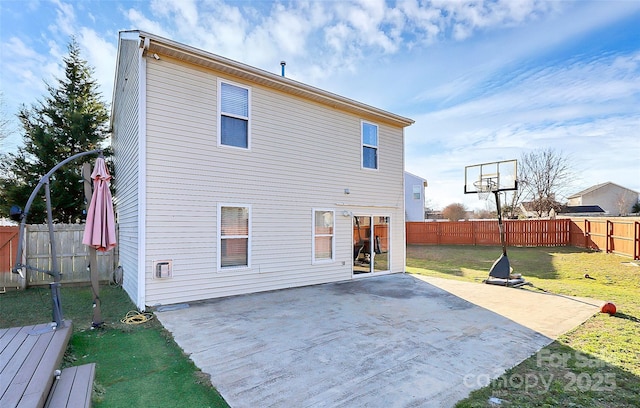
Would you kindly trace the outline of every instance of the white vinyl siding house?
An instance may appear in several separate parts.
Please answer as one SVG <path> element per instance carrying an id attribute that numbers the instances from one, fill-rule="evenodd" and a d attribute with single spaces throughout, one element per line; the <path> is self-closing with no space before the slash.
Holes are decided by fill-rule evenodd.
<path id="1" fill-rule="evenodd" d="M 117 71 L 115 81 L 121 89 L 114 89 L 114 96 L 117 92 L 119 103 L 112 108 L 112 146 L 115 152 L 114 158 L 115 166 L 119 171 L 118 177 L 113 179 L 115 191 L 114 202 L 117 209 L 119 263 L 123 268 L 123 286 L 136 304 L 140 305 L 144 296 L 144 288 L 139 285 L 138 270 L 145 265 L 140 263 L 139 251 L 143 246 L 140 241 L 144 236 L 139 233 L 143 214 L 140 210 L 140 195 L 145 193 L 138 182 L 142 178 L 140 160 L 145 156 L 138 153 L 145 150 L 140 146 L 145 140 L 139 136 L 143 131 L 144 117 L 138 91 L 144 88 L 144 81 L 141 82 L 141 74 L 144 70 L 145 59 L 139 58 L 142 53 L 136 41 L 121 42 L 117 65 L 127 67 Z"/>
<path id="2" fill-rule="evenodd" d="M 116 211 L 119 219 L 121 264 L 125 274 L 125 288 L 140 309 L 145 307 L 351 279 L 362 276 L 354 271 L 354 216 L 388 220 L 388 225 L 371 239 L 389 241 L 383 251 L 370 253 L 387 263 L 387 269 L 375 269 L 368 274 L 404 272 L 403 129 L 413 121 L 279 76 L 143 32 L 121 32 L 113 106 L 116 194 Z M 379 170 L 375 172 L 362 168 L 362 121 L 376 125 Z M 228 115 L 247 123 L 247 148 L 221 143 L 221 116 Z M 224 83 L 246 91 L 246 117 L 237 105 L 224 109 L 220 106 Z M 128 65 L 137 64 L 143 69 L 144 84 L 130 82 L 121 74 L 126 68 L 123 53 L 133 46 L 139 51 Z M 171 278 L 157 279 L 152 271 L 155 260 L 171 260 Z M 226 222 L 241 224 L 230 215 L 235 211 L 237 215 L 246 211 L 247 229 L 226 229 Z M 127 106 L 134 101 L 144 107 L 131 111 Z M 120 187 L 121 178 L 138 182 Z M 122 236 L 137 230 L 144 237 Z"/>
<path id="3" fill-rule="evenodd" d="M 638 202 L 639 194 L 638 192 L 611 182 L 607 182 L 592 186 L 568 197 L 568 206 L 582 206 L 597 205 L 610 215 L 625 215 L 631 213 L 633 205 Z"/>
<path id="4" fill-rule="evenodd" d="M 427 180 L 406 171 L 404 174 L 405 204 L 405 213 L 406 221 L 425 221 L 425 189 L 427 186 Z"/>

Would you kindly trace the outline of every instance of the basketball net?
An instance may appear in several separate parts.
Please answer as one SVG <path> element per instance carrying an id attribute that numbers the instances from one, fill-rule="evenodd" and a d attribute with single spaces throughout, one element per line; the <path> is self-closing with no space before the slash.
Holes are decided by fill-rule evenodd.
<path id="1" fill-rule="evenodd" d="M 488 179 L 482 179 L 474 182 L 474 186 L 476 187 L 478 195 L 479 200 L 487 200 L 491 194 L 497 186 L 496 182 L 492 180 Z"/>

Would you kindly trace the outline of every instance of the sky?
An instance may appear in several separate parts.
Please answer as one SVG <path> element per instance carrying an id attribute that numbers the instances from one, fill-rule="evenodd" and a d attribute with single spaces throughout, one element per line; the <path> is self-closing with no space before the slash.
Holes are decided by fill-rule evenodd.
<path id="1" fill-rule="evenodd" d="M 413 119 L 416 123 L 405 129 L 405 170 L 428 180 L 427 206 L 439 210 L 452 203 L 462 203 L 469 209 L 490 209 L 491 203 L 463 193 L 465 165 L 521 158 L 523 154 L 549 148 L 566 158 L 575 178 L 559 195 L 559 201 L 592 185 L 610 181 L 640 193 L 640 1 L 441 0 L 281 1 L 164 0 L 0 0 L 0 92 L 2 96 L 2 118 L 10 120 L 12 133 L 0 146 L 2 152 L 14 152 L 21 143 L 23 133 L 15 116 L 21 105 L 30 106 L 47 96 L 46 85 L 64 77 L 62 61 L 72 36 L 79 43 L 82 57 L 92 66 L 104 102 L 111 104 L 119 30 L 139 29 L 278 74 L 281 60 L 286 60 L 286 77 Z"/>

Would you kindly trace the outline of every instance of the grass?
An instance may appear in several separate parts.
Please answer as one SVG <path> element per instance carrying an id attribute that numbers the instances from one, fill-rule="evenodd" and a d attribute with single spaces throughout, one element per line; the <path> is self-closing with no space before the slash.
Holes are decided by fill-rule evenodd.
<path id="1" fill-rule="evenodd" d="M 508 248 L 509 259 L 515 272 L 520 273 L 537 288 L 556 293 L 612 301 L 618 306 L 616 317 L 599 314 L 512 369 L 458 403 L 457 407 L 490 407 L 489 398 L 500 398 L 502 407 L 640 407 L 640 267 L 634 266 L 629 258 L 565 247 L 550 248 Z M 65 359 L 67 366 L 93 362 L 97 363 L 94 407 L 228 407 L 226 403 L 211 385 L 208 378 L 195 367 L 157 320 L 134 326 L 119 322 L 134 306 L 120 287 L 101 286 L 102 314 L 105 324 L 104 329 L 90 330 L 92 314 L 92 297 L 90 287 L 63 287 L 61 298 L 65 317 L 74 321 L 74 331 Z M 501 248 L 461 246 L 407 246 L 407 272 L 477 282 L 486 278 L 491 265 L 501 252 Z M 52 321 L 49 288 L 31 288 L 25 291 L 0 293 L 0 328 L 28 325 Z M 585 273 L 595 279 L 585 279 Z"/>
<path id="2" fill-rule="evenodd" d="M 157 320 L 153 319 L 145 323 L 137 325 L 127 325 L 120 321 L 134 306 L 121 288 L 103 285 L 100 292 L 102 317 L 105 322 L 103 329 L 90 330 L 92 315 L 92 289 L 85 287 L 63 287 L 61 291 L 61 301 L 65 319 L 73 320 L 74 331 L 65 355 L 64 366 L 96 362 L 96 375 L 92 405 L 97 408 L 130 407 L 229 407 L 211 385 L 209 379 L 191 362 Z M 23 326 L 47 322 L 52 320 L 49 288 L 30 288 L 25 291 L 12 291 L 0 295 L 0 328 Z"/>
<path id="3" fill-rule="evenodd" d="M 508 248 L 508 256 L 514 272 L 522 274 L 534 286 L 525 290 L 544 290 L 559 294 L 592 298 L 612 302 L 617 306 L 618 313 L 614 316 L 598 314 L 531 357 L 458 403 L 456 407 L 493 407 L 490 398 L 499 398 L 501 407 L 640 407 L 640 266 L 629 258 L 567 247 L 548 248 Z M 407 246 L 407 272 L 477 282 L 485 279 L 493 262 L 501 253 L 501 247 L 450 246 Z"/>

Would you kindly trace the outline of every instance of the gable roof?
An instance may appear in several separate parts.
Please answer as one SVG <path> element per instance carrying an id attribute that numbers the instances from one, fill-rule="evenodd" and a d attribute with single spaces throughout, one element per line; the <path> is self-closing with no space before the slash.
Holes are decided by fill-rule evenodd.
<path id="1" fill-rule="evenodd" d="M 632 192 L 637 194 L 639 193 L 635 191 L 619 185 L 612 182 L 606 182 L 604 183 L 598 184 L 590 187 L 586 189 L 567 197 L 569 199 L 580 197 L 595 191 L 605 186 L 610 185 L 616 186 L 622 189 L 624 189 Z"/>
<path id="2" fill-rule="evenodd" d="M 370 118 L 396 126 L 405 127 L 415 122 L 411 119 L 382 110 L 371 106 L 270 72 L 183 44 L 139 30 L 120 31 L 120 39 L 135 40 L 140 38 L 140 47 L 144 49 L 144 53 L 155 53 L 168 56 L 185 62 L 208 68 L 289 94 L 317 102 L 327 106 Z"/>
<path id="3" fill-rule="evenodd" d="M 408 175 L 416 179 L 418 179 L 422 181 L 425 188 L 426 187 L 428 186 L 428 182 L 427 179 L 421 177 L 409 172 L 405 170 L 404 172 L 406 177 L 406 175 Z"/>

